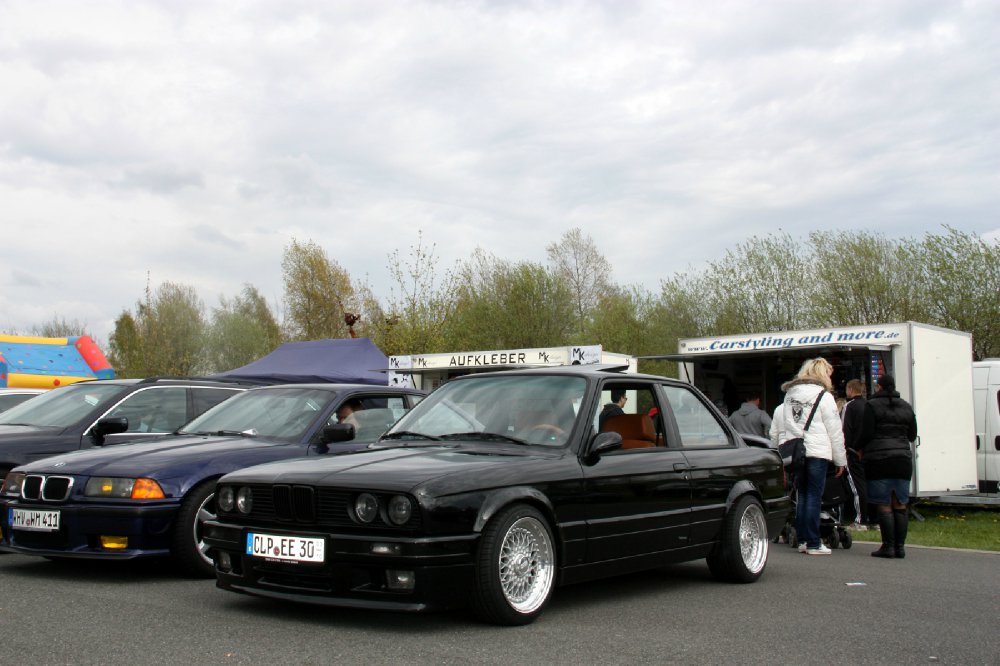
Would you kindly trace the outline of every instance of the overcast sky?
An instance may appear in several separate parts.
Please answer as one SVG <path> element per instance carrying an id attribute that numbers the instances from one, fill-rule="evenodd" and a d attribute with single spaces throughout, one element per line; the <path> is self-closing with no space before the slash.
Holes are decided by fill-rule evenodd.
<path id="1" fill-rule="evenodd" d="M 511 259 L 545 261 L 545 246 L 576 226 L 594 238 L 612 264 L 616 282 L 657 289 L 662 277 L 721 258 L 735 244 L 782 229 L 804 238 L 810 230 L 874 230 L 894 238 L 942 232 L 945 224 L 995 240 L 1000 233 L 1000 1 L 694 1 L 522 2 L 329 0 L 61 2 L 0 0 L 0 332 L 27 330 L 55 317 L 81 321 L 104 342 L 118 314 L 142 296 L 148 272 L 153 287 L 167 280 L 194 286 L 209 308 L 250 282 L 276 305 L 281 301 L 281 254 L 292 238 L 317 242 L 356 279 L 367 278 L 381 298 L 389 297 L 388 254 L 397 249 L 405 255 L 421 230 L 446 268 L 478 247 Z"/>

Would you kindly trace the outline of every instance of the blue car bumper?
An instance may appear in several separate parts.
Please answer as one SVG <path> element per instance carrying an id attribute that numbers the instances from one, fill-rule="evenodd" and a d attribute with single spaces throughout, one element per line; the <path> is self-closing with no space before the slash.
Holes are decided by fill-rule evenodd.
<path id="1" fill-rule="evenodd" d="M 57 557 L 99 559 L 131 559 L 139 557 L 168 555 L 170 551 L 171 527 L 179 506 L 175 503 L 146 504 L 137 506 L 62 504 L 56 505 L 22 504 L 15 500 L 4 502 L 2 509 L 3 529 L 0 550 L 30 555 Z M 58 512 L 58 529 L 22 529 L 13 527 L 13 514 L 16 509 L 35 511 Z M 115 546 L 109 547 L 108 537 L 114 537 Z"/>

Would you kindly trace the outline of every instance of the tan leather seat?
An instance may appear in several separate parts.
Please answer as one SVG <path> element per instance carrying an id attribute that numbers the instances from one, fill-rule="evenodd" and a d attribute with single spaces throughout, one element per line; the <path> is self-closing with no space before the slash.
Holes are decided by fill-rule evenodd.
<path id="1" fill-rule="evenodd" d="M 647 414 L 626 414 L 608 418 L 602 428 L 602 432 L 617 432 L 623 437 L 622 449 L 656 447 L 656 434 L 652 419 Z"/>

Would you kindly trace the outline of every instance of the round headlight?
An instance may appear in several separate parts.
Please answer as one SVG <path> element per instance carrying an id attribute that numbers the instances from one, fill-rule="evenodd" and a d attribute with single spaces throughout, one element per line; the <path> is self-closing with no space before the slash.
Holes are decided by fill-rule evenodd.
<path id="1" fill-rule="evenodd" d="M 251 512 L 253 503 L 252 492 L 249 487 L 241 487 L 237 493 L 236 498 L 236 505 L 239 511 L 244 514 L 248 514 Z"/>
<path id="2" fill-rule="evenodd" d="M 224 486 L 218 490 L 217 502 L 219 511 L 230 512 L 234 509 L 234 496 L 233 489 L 228 486 Z"/>
<path id="3" fill-rule="evenodd" d="M 412 514 L 412 504 L 409 498 L 401 495 L 397 495 L 392 497 L 389 503 L 387 513 L 391 522 L 397 525 L 403 525 L 409 520 Z"/>
<path id="4" fill-rule="evenodd" d="M 355 514 L 360 521 L 364 523 L 369 523 L 373 522 L 378 514 L 379 508 L 377 497 L 369 493 L 362 493 L 357 498 L 355 502 Z"/>

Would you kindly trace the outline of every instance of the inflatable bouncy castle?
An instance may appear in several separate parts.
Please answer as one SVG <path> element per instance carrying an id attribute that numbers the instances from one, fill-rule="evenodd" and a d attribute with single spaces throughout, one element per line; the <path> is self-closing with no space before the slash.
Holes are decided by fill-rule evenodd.
<path id="1" fill-rule="evenodd" d="M 94 379 L 109 379 L 114 377 L 114 372 L 101 350 L 89 336 L 57 338 L 0 335 L 0 387 L 39 388 L 53 388 L 67 384 Z"/>

